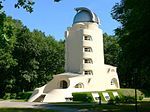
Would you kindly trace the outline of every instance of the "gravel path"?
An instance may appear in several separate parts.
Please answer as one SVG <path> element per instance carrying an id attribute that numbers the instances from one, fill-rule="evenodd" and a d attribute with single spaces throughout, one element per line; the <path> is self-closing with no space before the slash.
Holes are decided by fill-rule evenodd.
<path id="1" fill-rule="evenodd" d="M 5 107 L 15 108 L 13 107 L 18 108 L 44 108 L 53 110 L 57 110 L 61 112 L 84 112 L 81 110 L 79 110 L 74 108 L 70 108 L 58 106 L 56 106 L 53 104 L 44 103 L 30 102 L 16 102 L 4 101 L 0 101 L 0 108 Z M 85 112 L 87 112 L 87 111 L 83 111 Z"/>

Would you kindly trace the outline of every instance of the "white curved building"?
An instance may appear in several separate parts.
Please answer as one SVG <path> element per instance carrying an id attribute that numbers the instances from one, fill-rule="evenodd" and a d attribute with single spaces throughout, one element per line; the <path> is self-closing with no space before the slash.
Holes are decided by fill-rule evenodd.
<path id="1" fill-rule="evenodd" d="M 108 89 L 120 89 L 118 76 L 116 71 L 116 67 L 109 65 L 104 64 L 104 58 L 103 39 L 103 35 L 102 31 L 99 27 L 99 20 L 95 13 L 86 8 L 80 7 L 82 8 L 76 8 L 77 14 L 75 15 L 72 27 L 67 28 L 67 30 L 65 33 L 65 73 L 54 75 L 54 78 L 48 83 L 42 87 L 38 88 L 35 89 L 30 99 L 28 100 L 31 102 L 35 101 L 50 102 L 64 102 L 71 98 L 72 98 L 72 93 L 75 92 L 84 92 L 89 91 L 87 92 L 98 91 L 104 91 Z"/>

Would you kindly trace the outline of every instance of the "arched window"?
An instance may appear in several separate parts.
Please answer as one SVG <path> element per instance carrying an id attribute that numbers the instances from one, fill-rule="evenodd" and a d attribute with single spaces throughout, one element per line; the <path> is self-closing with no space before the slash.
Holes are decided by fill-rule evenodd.
<path id="1" fill-rule="evenodd" d="M 68 84 L 67 81 L 63 80 L 61 81 L 60 82 L 60 88 L 63 89 L 68 88 Z"/>
<path id="2" fill-rule="evenodd" d="M 84 88 L 84 84 L 83 83 L 79 83 L 75 85 L 75 88 Z"/>
<path id="3" fill-rule="evenodd" d="M 113 78 L 111 81 L 111 85 L 117 86 L 115 87 L 118 88 L 118 83 L 116 78 Z"/>

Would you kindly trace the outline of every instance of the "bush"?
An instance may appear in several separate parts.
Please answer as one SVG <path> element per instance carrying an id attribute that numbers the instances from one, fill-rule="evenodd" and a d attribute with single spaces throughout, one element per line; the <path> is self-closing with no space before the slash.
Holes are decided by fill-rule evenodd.
<path id="1" fill-rule="evenodd" d="M 4 100 L 10 99 L 11 93 L 5 93 L 5 95 L 3 97 Z"/>
<path id="2" fill-rule="evenodd" d="M 117 96 L 114 98 L 115 104 L 119 104 L 121 101 L 121 99 Z"/>
<path id="3" fill-rule="evenodd" d="M 129 97 L 127 96 L 134 97 L 135 97 L 135 89 L 119 89 L 118 91 L 121 96 L 126 96 Z M 137 90 L 137 99 L 140 99 L 138 100 L 143 99 L 144 95 L 140 90 Z"/>
<path id="4" fill-rule="evenodd" d="M 121 103 L 134 103 L 135 102 L 135 98 L 130 96 L 122 96 L 121 99 Z"/>
<path id="5" fill-rule="evenodd" d="M 122 103 L 134 103 L 135 102 L 135 98 L 131 96 L 121 96 L 120 98 L 116 98 L 115 101 L 119 103 L 119 102 Z"/>
<path id="6" fill-rule="evenodd" d="M 141 101 L 144 97 L 141 95 L 140 97 L 139 95 L 139 100 Z"/>
<path id="7" fill-rule="evenodd" d="M 15 99 L 17 95 L 15 94 L 17 93 L 11 93 L 10 98 L 11 99 Z"/>
<path id="8" fill-rule="evenodd" d="M 29 98 L 32 94 L 31 92 L 22 92 L 18 93 L 17 94 L 15 93 L 5 93 L 4 97 L 3 98 L 4 100 L 13 99 L 19 99 L 28 100 Z"/>
<path id="9" fill-rule="evenodd" d="M 115 100 L 114 99 L 110 99 L 109 101 L 108 99 L 108 104 L 115 104 Z"/>
<path id="10" fill-rule="evenodd" d="M 120 97 L 115 97 L 114 99 L 110 99 L 108 102 L 108 104 L 116 104 L 125 103 L 130 104 L 131 103 L 135 103 L 135 98 L 130 96 L 122 96 Z"/>
<path id="11" fill-rule="evenodd" d="M 72 93 L 73 97 L 73 101 L 77 101 L 86 102 L 93 102 L 94 101 L 92 96 L 91 93 Z"/>
<path id="12" fill-rule="evenodd" d="M 28 100 L 32 94 L 31 92 L 19 92 L 17 95 L 16 99 L 19 99 Z"/>

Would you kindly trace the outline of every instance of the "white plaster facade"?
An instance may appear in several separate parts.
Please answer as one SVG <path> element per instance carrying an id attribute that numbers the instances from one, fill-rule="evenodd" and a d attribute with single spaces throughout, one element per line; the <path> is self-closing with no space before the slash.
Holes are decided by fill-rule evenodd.
<path id="1" fill-rule="evenodd" d="M 76 9 L 77 13 L 74 18 L 74 21 L 72 27 L 67 28 L 67 30 L 65 33 L 65 73 L 54 75 L 54 77 L 52 80 L 42 87 L 38 88 L 35 89 L 32 95 L 29 100 L 29 102 L 37 101 L 44 102 L 63 102 L 67 101 L 72 98 L 72 93 L 75 92 L 85 92 L 104 91 L 108 89 L 120 89 L 118 76 L 116 71 L 116 67 L 109 65 L 104 64 L 104 60 L 103 39 L 103 35 L 102 31 L 99 27 L 99 21 L 96 15 L 88 9 L 86 8 L 78 8 Z"/>

